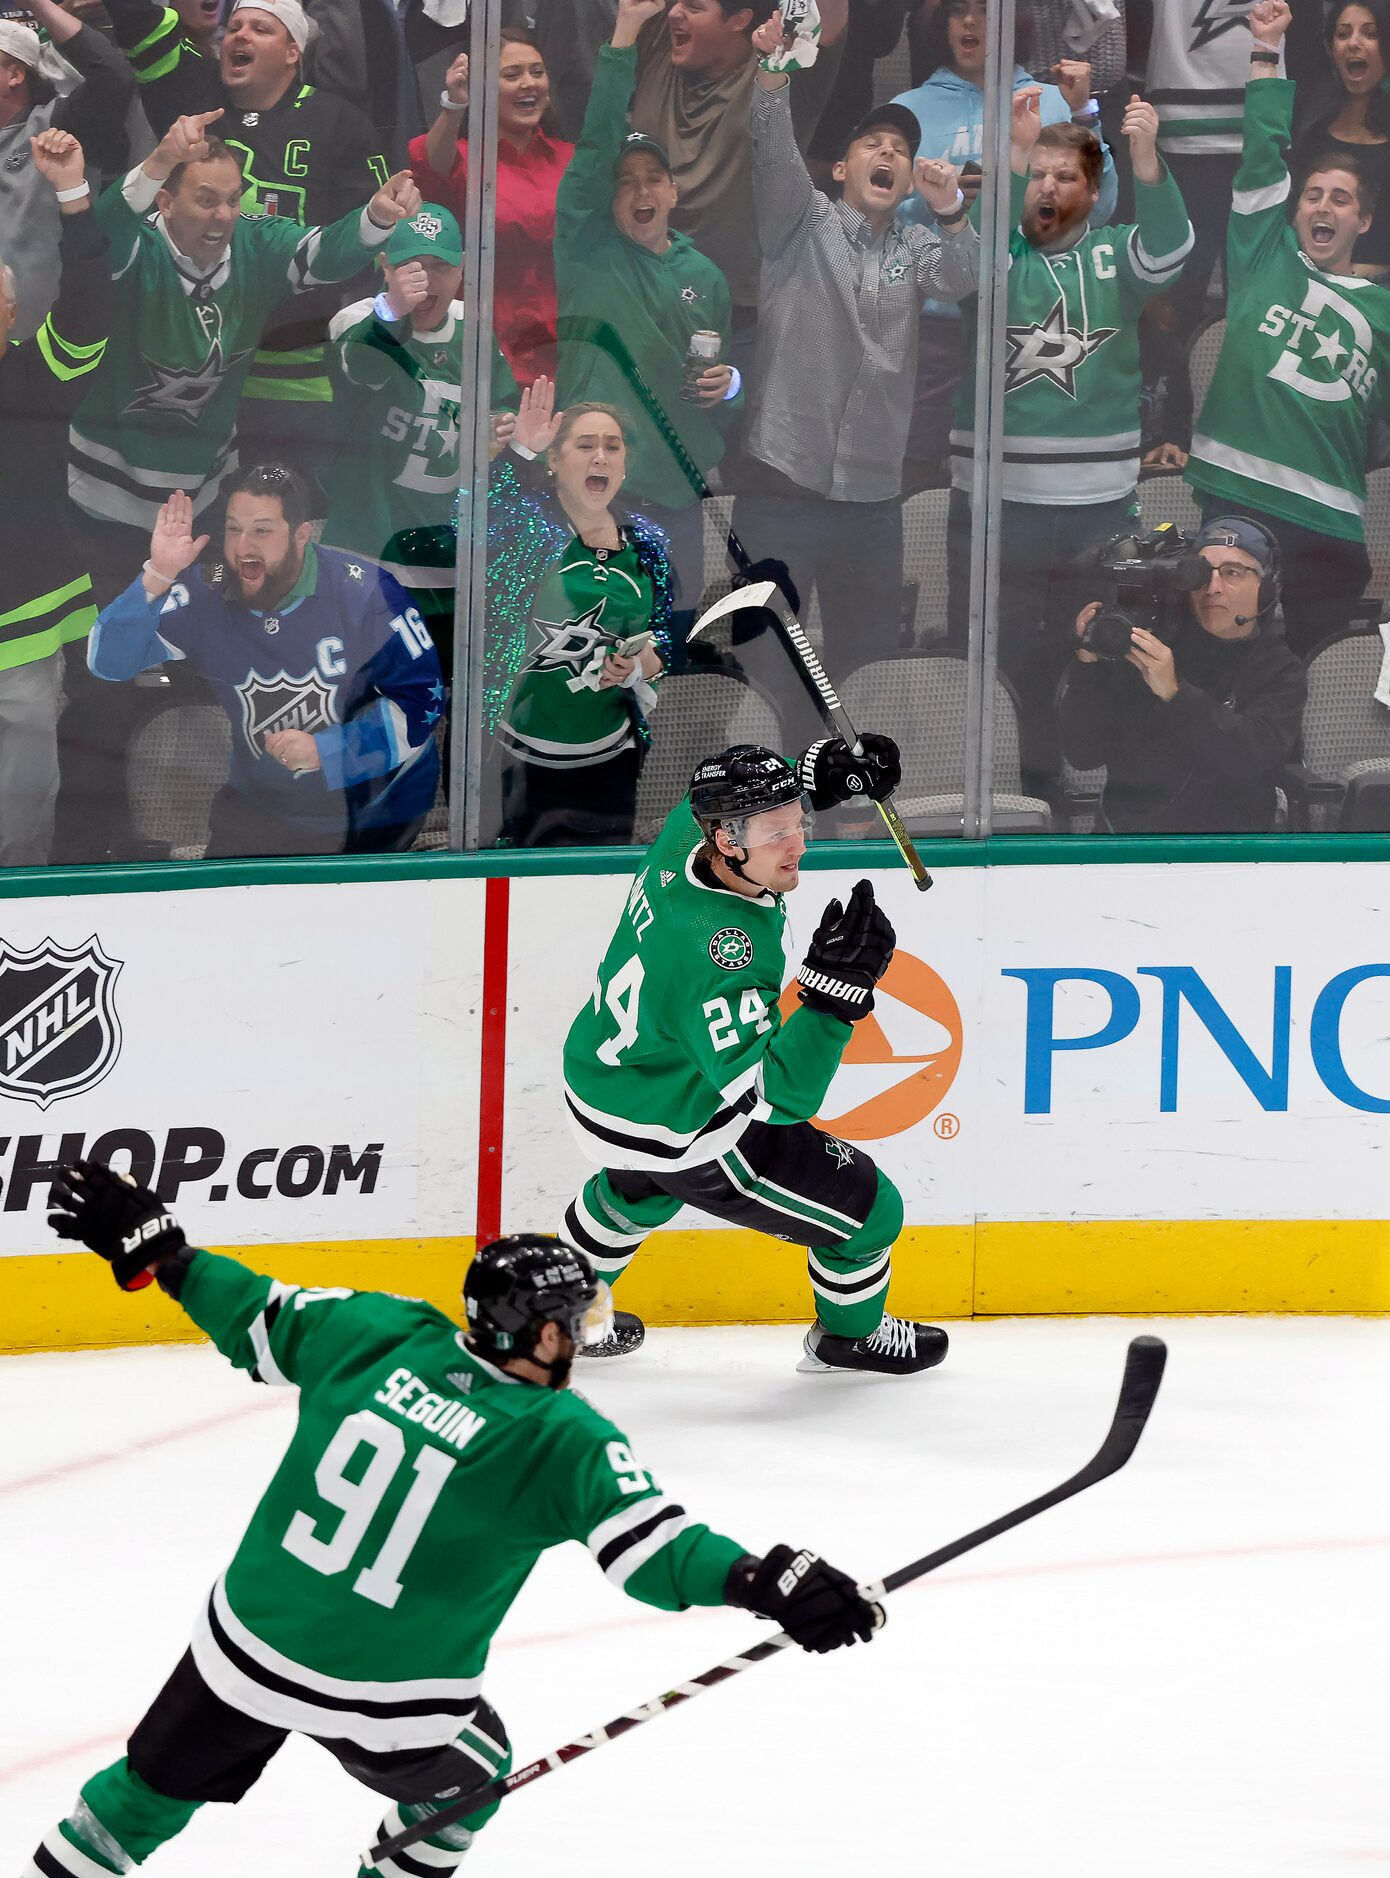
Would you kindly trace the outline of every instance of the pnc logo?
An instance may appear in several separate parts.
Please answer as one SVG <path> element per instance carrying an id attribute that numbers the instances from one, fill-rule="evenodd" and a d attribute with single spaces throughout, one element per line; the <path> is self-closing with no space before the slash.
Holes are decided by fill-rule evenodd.
<path id="1" fill-rule="evenodd" d="M 901 1133 L 921 1122 L 944 1100 L 959 1070 L 964 1042 L 962 1016 L 950 987 L 928 964 L 899 947 L 875 990 L 874 1011 L 855 1024 L 818 1125 L 849 1141 L 873 1141 Z M 784 1020 L 798 1007 L 795 983 L 786 988 L 779 1003 Z"/>

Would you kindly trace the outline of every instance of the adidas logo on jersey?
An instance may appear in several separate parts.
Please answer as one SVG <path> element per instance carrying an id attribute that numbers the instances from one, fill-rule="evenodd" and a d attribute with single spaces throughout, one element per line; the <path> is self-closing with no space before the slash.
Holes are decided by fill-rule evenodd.
<path id="1" fill-rule="evenodd" d="M 674 873 L 666 870 L 661 870 L 660 875 L 660 883 L 663 888 L 667 887 L 675 880 L 676 876 Z"/>

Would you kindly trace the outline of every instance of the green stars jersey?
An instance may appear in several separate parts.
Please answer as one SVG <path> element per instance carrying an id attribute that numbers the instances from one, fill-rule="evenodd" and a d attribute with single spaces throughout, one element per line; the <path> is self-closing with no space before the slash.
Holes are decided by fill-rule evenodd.
<path id="1" fill-rule="evenodd" d="M 1384 371 L 1390 339 L 1390 291 L 1361 277 L 1321 272 L 1302 253 L 1286 215 L 1291 182 L 1284 154 L 1290 134 L 1295 86 L 1271 77 L 1248 85 L 1243 158 L 1236 179 L 1227 244 L 1229 295 L 1225 336 L 1213 378 L 1194 430 L 1187 479 L 1199 495 L 1270 514 L 1342 540 L 1364 540 L 1365 470 L 1370 424 L 1385 408 Z"/>
<path id="2" fill-rule="evenodd" d="M 1146 300 L 1176 279 L 1193 244 L 1193 232 L 1179 189 L 1166 169 L 1156 185 L 1135 182 L 1136 224 L 1087 229 L 1072 247 L 1048 252 L 1033 246 L 1017 226 L 1010 240 L 1005 365 L 1003 497 L 1008 501 L 1054 506 L 1086 505 L 1125 498 L 1136 488 L 1140 465 L 1140 396 L 1139 317 Z M 962 382 L 951 439 L 953 487 L 969 491 L 973 485 L 975 376 L 972 363 Z M 974 361 L 977 302 L 968 302 L 967 360 Z M 1021 211 L 1026 179 L 1014 177 L 1012 204 L 1016 221 Z"/>
<path id="3" fill-rule="evenodd" d="M 1235 154 L 1240 149 L 1245 86 L 1252 42 L 1247 23 L 1253 0 L 1159 0 L 1151 9 L 1152 24 L 1145 92 L 1160 118 L 1159 149 L 1175 155 Z"/>
<path id="4" fill-rule="evenodd" d="M 87 514 L 149 531 L 165 498 L 178 488 L 191 494 L 196 516 L 214 503 L 224 479 L 237 467 L 234 414 L 265 320 L 279 302 L 324 283 L 347 279 L 366 264 L 388 237 L 359 209 L 327 227 L 300 228 L 292 222 L 240 215 L 222 260 L 202 273 L 174 249 L 152 209 L 157 186 L 138 168 L 103 194 L 95 211 L 110 240 L 114 291 L 110 343 L 90 391 L 75 415 L 70 435 L 69 493 Z"/>
<path id="5" fill-rule="evenodd" d="M 335 430 L 343 447 L 331 471 L 324 542 L 379 559 L 402 584 L 414 590 L 453 590 L 456 581 L 453 506 L 460 482 L 459 456 L 462 355 L 465 308 L 454 301 L 443 324 L 431 333 L 416 334 L 410 321 L 391 318 L 383 296 L 345 306 L 331 321 L 327 364 L 333 398 Z M 516 410 L 520 393 L 496 341 L 492 342 L 491 411 Z M 409 544 L 397 539 L 408 531 L 420 531 Z"/>
<path id="6" fill-rule="evenodd" d="M 746 1548 L 696 1522 L 658 1488 L 617 1429 L 580 1396 L 529 1385 L 468 1352 L 458 1326 L 427 1303 L 380 1294 L 298 1288 L 255 1274 L 232 1259 L 196 1252 L 179 1298 L 182 1307 L 233 1363 L 265 1383 L 299 1385 L 299 1417 L 291 1444 L 196 1625 L 191 1649 L 204 1679 L 226 1702 L 273 1725 L 389 1751 L 452 1741 L 476 1705 L 491 1638 L 543 1550 L 571 1539 L 587 1546 L 611 1583 L 661 1610 L 720 1604 L 729 1568 Z"/>
<path id="7" fill-rule="evenodd" d="M 695 863 L 703 839 L 686 800 L 672 812 L 645 858 L 598 973 L 593 995 L 572 1023 L 564 1048 L 565 1095 L 577 1136 L 588 1155 L 605 1166 L 669 1172 L 715 1160 L 734 1145 L 751 1121 L 786 1123 L 808 1120 L 819 1109 L 853 1029 L 848 1023 L 801 1005 L 784 1025 L 777 1005 L 789 972 L 784 901 L 770 893 L 753 900 L 717 885 Z"/>
<path id="8" fill-rule="evenodd" d="M 575 536 L 542 582 L 533 610 L 528 651 L 498 733 L 509 755 L 542 767 L 574 769 L 605 762 L 637 741 L 634 692 L 625 688 L 590 689 L 581 679 L 597 660 L 613 650 L 616 641 L 653 627 L 656 598 L 652 582 L 627 531 L 618 550 L 591 549 Z"/>

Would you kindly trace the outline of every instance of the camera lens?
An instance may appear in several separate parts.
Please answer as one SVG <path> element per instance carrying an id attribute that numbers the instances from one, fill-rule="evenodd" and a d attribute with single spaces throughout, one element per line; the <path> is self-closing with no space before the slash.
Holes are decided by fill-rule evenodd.
<path id="1" fill-rule="evenodd" d="M 1123 660 L 1131 649 L 1134 622 L 1129 615 L 1116 609 L 1104 609 L 1088 623 L 1081 641 L 1083 647 L 1101 659 L 1113 662 Z"/>

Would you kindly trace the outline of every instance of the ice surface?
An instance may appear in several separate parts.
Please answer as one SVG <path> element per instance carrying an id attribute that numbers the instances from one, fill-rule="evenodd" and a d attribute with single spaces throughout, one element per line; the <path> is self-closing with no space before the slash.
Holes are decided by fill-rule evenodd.
<path id="1" fill-rule="evenodd" d="M 1390 1322 L 1347 1320 L 1097 1320 L 963 1323 L 943 1369 L 907 1382 L 797 1376 L 794 1330 L 657 1331 L 628 1363 L 585 1367 L 582 1383 L 686 1507 L 755 1548 L 788 1539 L 873 1578 L 1056 1484 L 1089 1457 L 1108 1424 L 1129 1335 L 1154 1328 L 1171 1344 L 1168 1375 L 1148 1434 L 1125 1472 L 895 1597 L 882 1639 L 826 1660 L 786 1654 L 513 1798 L 468 1859 L 469 1874 L 554 1871 L 578 1878 L 939 1874 L 945 1878 L 1334 1878 L 1390 1868 Z M 0 1369 L 0 1874 L 17 1873 L 88 1774 L 108 1761 L 183 1649 L 196 1606 L 230 1550 L 287 1434 L 294 1395 L 252 1386 L 206 1347 L 11 1358 Z M 606 1586 L 586 1553 L 573 1546 L 544 1560 L 497 1641 L 487 1687 L 525 1760 L 733 1652 L 760 1628 L 736 1611 L 654 1614 Z M 347 1878 L 382 1809 L 316 1748 L 293 1740 L 240 1808 L 209 1807 L 147 1867 L 161 1878 Z"/>

